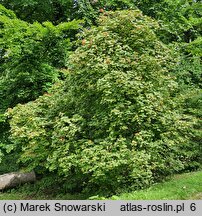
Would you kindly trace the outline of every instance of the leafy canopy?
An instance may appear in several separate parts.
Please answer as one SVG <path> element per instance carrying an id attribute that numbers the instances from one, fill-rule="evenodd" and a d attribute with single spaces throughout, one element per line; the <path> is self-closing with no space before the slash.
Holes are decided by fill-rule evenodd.
<path id="1" fill-rule="evenodd" d="M 55 26 L 50 22 L 29 24 L 16 18 L 16 16 L 10 11 L 1 6 L 0 7 L 0 64 L 0 99 L 1 103 L 0 108 L 1 113 L 5 111 L 8 107 L 12 107 L 19 103 L 23 103 L 35 99 L 49 88 L 56 80 L 60 73 L 56 69 L 65 66 L 66 59 L 71 48 L 71 42 L 78 30 L 80 21 L 74 21 L 67 23 L 62 23 L 56 26 Z"/>

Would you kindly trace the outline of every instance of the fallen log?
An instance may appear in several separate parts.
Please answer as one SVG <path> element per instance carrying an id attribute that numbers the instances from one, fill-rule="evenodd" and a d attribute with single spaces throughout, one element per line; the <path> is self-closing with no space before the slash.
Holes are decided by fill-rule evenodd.
<path id="1" fill-rule="evenodd" d="M 13 188 L 19 185 L 21 185 L 25 183 L 29 183 L 37 181 L 36 180 L 36 176 L 34 171 L 26 173 L 15 172 L 11 173 L 0 175 L 0 190 L 8 189 L 9 188 Z"/>

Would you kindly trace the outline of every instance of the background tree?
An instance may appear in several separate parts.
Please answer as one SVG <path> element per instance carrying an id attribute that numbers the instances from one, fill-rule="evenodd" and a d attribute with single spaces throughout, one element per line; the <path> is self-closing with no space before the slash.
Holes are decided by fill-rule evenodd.
<path id="1" fill-rule="evenodd" d="M 74 13 L 75 3 L 75 1 L 71 0 L 42 0 L 44 1 L 38 0 L 0 0 L 0 3 L 6 7 L 7 8 L 12 10 L 16 13 L 17 17 L 25 21 L 30 22 L 32 23 L 36 21 L 41 22 L 50 21 L 54 23 L 54 24 L 58 24 L 59 22 L 68 21 L 70 18 L 73 19 L 77 17 L 73 17 Z"/>

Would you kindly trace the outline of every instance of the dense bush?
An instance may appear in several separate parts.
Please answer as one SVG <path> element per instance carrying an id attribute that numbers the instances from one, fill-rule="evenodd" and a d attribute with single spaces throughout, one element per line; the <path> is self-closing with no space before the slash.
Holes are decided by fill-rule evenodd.
<path id="1" fill-rule="evenodd" d="M 79 28 L 81 21 L 74 21 L 66 23 L 61 23 L 55 27 L 51 22 L 46 22 L 42 24 L 37 23 L 29 24 L 28 23 L 18 19 L 14 13 L 0 5 L 0 102 L 0 161 L 1 161 L 3 153 L 10 152 L 10 142 L 8 138 L 9 134 L 9 126 L 3 115 L 7 108 L 12 107 L 19 103 L 25 103 L 29 101 L 34 100 L 48 90 L 55 81 L 63 76 L 59 69 L 65 66 L 69 53 L 72 49 L 72 43 Z M 6 167 L 7 162 L 7 158 L 16 158 L 17 154 L 15 157 L 9 156 L 2 162 L 1 167 Z M 15 167 L 15 162 L 11 164 Z M 11 171 L 9 166 L 7 171 Z"/>
<path id="2" fill-rule="evenodd" d="M 7 114 L 10 119 L 13 146 L 17 148 L 21 155 L 20 160 L 21 166 L 27 169 L 34 169 L 38 172 L 42 173 L 48 170 L 56 173 L 68 179 L 70 190 L 86 190 L 95 193 L 104 193 L 117 192 L 127 187 L 141 188 L 167 175 L 184 169 L 189 162 L 189 155 L 183 146 L 189 146 L 190 132 L 194 121 L 193 117 L 183 114 L 182 97 L 175 96 L 179 91 L 178 84 L 172 74 L 172 69 L 175 65 L 172 57 L 172 51 L 159 41 L 154 32 L 158 28 L 158 24 L 138 11 L 124 11 L 110 12 L 101 17 L 99 21 L 99 26 L 86 31 L 80 35 L 82 46 L 77 49 L 68 62 L 69 68 L 66 72 L 67 77 L 65 82 L 58 82 L 50 91 L 37 99 L 24 105 L 18 105 L 13 109 L 9 109 Z"/>
<path id="3" fill-rule="evenodd" d="M 59 74 L 56 68 L 64 67 L 71 45 L 70 39 L 74 36 L 79 27 L 79 21 L 73 21 L 69 23 L 61 23 L 60 25 L 56 26 L 49 22 L 41 24 L 37 23 L 32 24 L 32 25 L 18 19 L 13 15 L 6 15 L 12 13 L 1 6 L 0 11 L 0 27 L 1 25 L 0 34 L 0 63 L 1 61 L 0 70 L 0 100 L 1 102 L 0 109 L 3 113 L 6 108 L 15 106 L 18 102 L 23 103 L 35 99 L 49 88 L 51 84 L 55 82 Z"/>
<path id="4" fill-rule="evenodd" d="M 184 113 L 194 116 L 196 118 L 196 122 L 194 126 L 194 128 L 189 128 L 192 132 L 192 134 L 189 145 L 184 145 L 182 151 L 186 151 L 188 162 L 185 166 L 185 169 L 191 171 L 200 167 L 202 163 L 202 108 L 201 110 L 202 104 L 202 89 L 187 85 L 184 85 L 183 94 L 184 92 L 183 97 L 185 98 L 184 109 Z"/>

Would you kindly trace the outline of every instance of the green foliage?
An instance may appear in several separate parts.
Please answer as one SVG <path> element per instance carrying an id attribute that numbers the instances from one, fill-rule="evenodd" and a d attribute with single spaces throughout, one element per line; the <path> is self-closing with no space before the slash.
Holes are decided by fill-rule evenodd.
<path id="1" fill-rule="evenodd" d="M 0 3 L 4 5 L 5 7 L 14 11 L 17 15 L 17 17 L 28 22 L 32 22 L 37 21 L 39 22 L 50 21 L 56 24 L 66 21 L 76 19 L 85 19 L 89 25 L 90 24 L 95 23 L 97 18 L 100 13 L 100 9 L 108 10 L 125 9 L 130 8 L 134 6 L 134 0 L 113 0 L 109 1 L 105 0 L 51 0 L 53 1 L 47 0 L 12 0 L 14 1 L 6 0 L 0 0 Z"/>
<path id="2" fill-rule="evenodd" d="M 53 82 L 55 82 L 59 74 L 58 70 L 56 68 L 64 67 L 69 51 L 71 48 L 71 42 L 79 26 L 80 21 L 73 21 L 69 23 L 62 23 L 56 27 L 51 22 L 46 22 L 42 24 L 36 23 L 32 24 L 32 25 L 18 19 L 14 18 L 11 19 L 3 14 L 4 15 L 0 15 L 0 23 L 1 27 L 0 32 L 1 37 L 0 42 L 1 53 L 0 58 L 1 65 L 0 66 L 0 100 L 3 102 L 0 107 L 1 113 L 5 111 L 6 108 L 15 106 L 18 103 L 23 103 L 35 99 L 49 88 Z M 1 11 L 11 12 L 1 6 Z"/>
<path id="3" fill-rule="evenodd" d="M 200 58 L 201 57 L 195 56 L 190 57 L 182 53 L 178 53 L 178 57 L 176 58 L 180 61 L 178 61 L 178 65 L 175 68 L 174 73 L 177 78 L 178 83 L 181 85 L 181 89 L 185 89 L 190 88 L 190 86 L 197 88 L 201 88 L 202 86 L 202 62 Z"/>
<path id="4" fill-rule="evenodd" d="M 0 4 L 0 102 L 0 141 L 1 155 L 0 159 L 2 158 L 2 154 L 5 153 L 7 148 L 10 143 L 8 136 L 9 125 L 7 124 L 3 115 L 7 108 L 12 107 L 19 103 L 25 103 L 29 101 L 34 100 L 48 90 L 54 82 L 64 75 L 58 70 L 65 66 L 69 53 L 72 49 L 72 42 L 80 26 L 81 21 L 74 21 L 66 23 L 61 23 L 55 27 L 51 22 L 45 22 L 42 24 L 36 23 L 30 24 L 16 18 L 15 14 L 11 11 L 6 9 Z"/>
<path id="5" fill-rule="evenodd" d="M 97 24 L 97 17 L 106 11 L 121 9 L 138 8 L 146 15 L 147 15 L 161 21 L 162 27 L 161 32 L 161 36 L 164 41 L 168 43 L 171 41 L 185 41 L 194 40 L 201 31 L 201 11 L 202 6 L 201 1 L 183 0 L 175 0 L 177 1 L 169 0 L 113 0 L 50 0 L 42 0 L 44 1 L 36 0 L 0 0 L 0 3 L 4 5 L 5 7 L 14 11 L 20 19 L 27 21 L 32 23 L 36 21 L 40 22 L 49 21 L 53 22 L 54 24 L 75 19 L 84 19 L 88 25 Z"/>
<path id="6" fill-rule="evenodd" d="M 189 161 L 189 156 L 182 146 L 189 146 L 189 139 L 194 120 L 191 116 L 183 114 L 181 104 L 183 100 L 175 96 L 179 89 L 174 77 L 171 72 L 175 64 L 171 50 L 158 40 L 154 32 L 158 28 L 158 24 L 148 17 L 142 15 L 140 11 L 124 11 L 110 12 L 100 17 L 99 26 L 85 31 L 81 34 L 82 44 L 70 57 L 68 62 L 69 68 L 66 81 L 57 83 L 50 91 L 37 99 L 24 105 L 18 105 L 13 109 L 9 109 L 7 114 L 10 119 L 10 123 L 13 143 L 19 150 L 21 155 L 20 160 L 24 168 L 43 173 L 46 169 L 67 178 L 69 190 L 82 190 L 90 192 L 108 194 L 118 192 L 127 187 L 142 188 L 167 175 L 184 169 Z"/>
<path id="7" fill-rule="evenodd" d="M 186 48 L 186 50 L 187 52 L 193 54 L 191 55 L 196 56 L 202 58 L 202 36 L 199 37 L 193 41 L 188 44 Z M 201 23 L 202 25 L 202 22 Z"/>
<path id="8" fill-rule="evenodd" d="M 195 89 L 188 90 L 186 94 L 183 96 L 186 98 L 184 108 L 186 113 L 191 114 L 191 115 L 196 117 L 197 121 L 197 123 L 193 129 L 193 136 L 191 144 L 192 144 L 193 148 L 190 148 L 190 146 L 187 147 L 187 154 L 189 154 L 190 158 L 190 163 L 187 164 L 187 169 L 192 170 L 193 170 L 193 168 L 198 166 L 199 167 L 202 162 L 202 156 L 201 158 L 202 152 L 202 108 L 201 110 L 202 104 L 202 91 L 201 89 L 193 88 Z M 197 165 L 196 161 L 200 162 L 200 164 L 198 163 Z"/>
<path id="9" fill-rule="evenodd" d="M 69 50 L 71 46 L 70 39 L 74 36 L 79 24 L 79 21 L 74 21 L 70 23 L 63 23 L 55 27 L 52 23 L 48 22 L 42 24 L 36 23 L 31 25 L 16 18 L 12 12 L 1 6 L 0 11 L 0 27 L 1 25 L 0 34 L 1 35 L 0 42 L 0 75 L 1 79 L 0 84 L 0 100 L 3 102 L 0 107 L 1 113 L 5 111 L 6 108 L 11 107 L 20 102 L 26 102 L 35 99 L 43 92 L 47 90 L 56 79 L 58 75 L 58 71 L 54 68 L 63 67 Z"/>
<path id="10" fill-rule="evenodd" d="M 114 11 L 116 10 L 134 8 L 134 1 L 132 0 L 113 0 L 109 1 L 105 0 L 78 0 L 74 2 L 76 2 L 76 6 L 77 10 L 76 11 L 77 17 L 85 19 L 88 25 L 97 24 L 97 19 L 100 14 L 105 12 L 106 11 Z"/>
<path id="11" fill-rule="evenodd" d="M 161 25 L 161 30 L 160 28 L 159 34 L 161 38 L 165 43 L 169 43 L 173 41 L 184 42 L 189 42 L 195 40 L 202 32 L 201 26 L 202 18 L 202 1 L 182 0 L 175 0 L 177 1 L 169 0 L 158 0 L 160 1 L 152 0 L 139 0 L 134 2 L 139 9 L 143 11 L 143 13 L 154 18 L 159 21 Z"/>
<path id="12" fill-rule="evenodd" d="M 11 0 L 13 1 L 7 0 L 0 0 L 0 4 L 4 5 L 7 8 L 12 10 L 16 13 L 17 17 L 25 21 L 30 22 L 32 23 L 36 21 L 41 22 L 50 21 L 56 24 L 60 22 L 66 21 L 70 18 L 75 18 L 74 15 L 74 10 L 75 4 L 73 0 L 42 0 L 44 1 L 38 0 Z"/>
<path id="13" fill-rule="evenodd" d="M 11 19 L 15 19 L 16 17 L 15 13 L 12 11 L 7 9 L 0 4 L 0 16 L 6 16 L 10 18 Z"/>
<path id="14" fill-rule="evenodd" d="M 16 154 L 16 152 L 12 152 L 11 154 L 7 154 L 7 156 L 5 157 L 3 157 L 5 155 L 0 155 L 0 159 L 2 157 L 2 161 L 0 161 L 1 164 L 0 169 L 0 175 L 11 172 L 16 172 L 14 171 L 19 170 L 19 164 L 16 163 L 17 159 L 18 161 L 19 156 L 20 155 Z M 10 146 L 9 144 L 8 146 Z"/>

